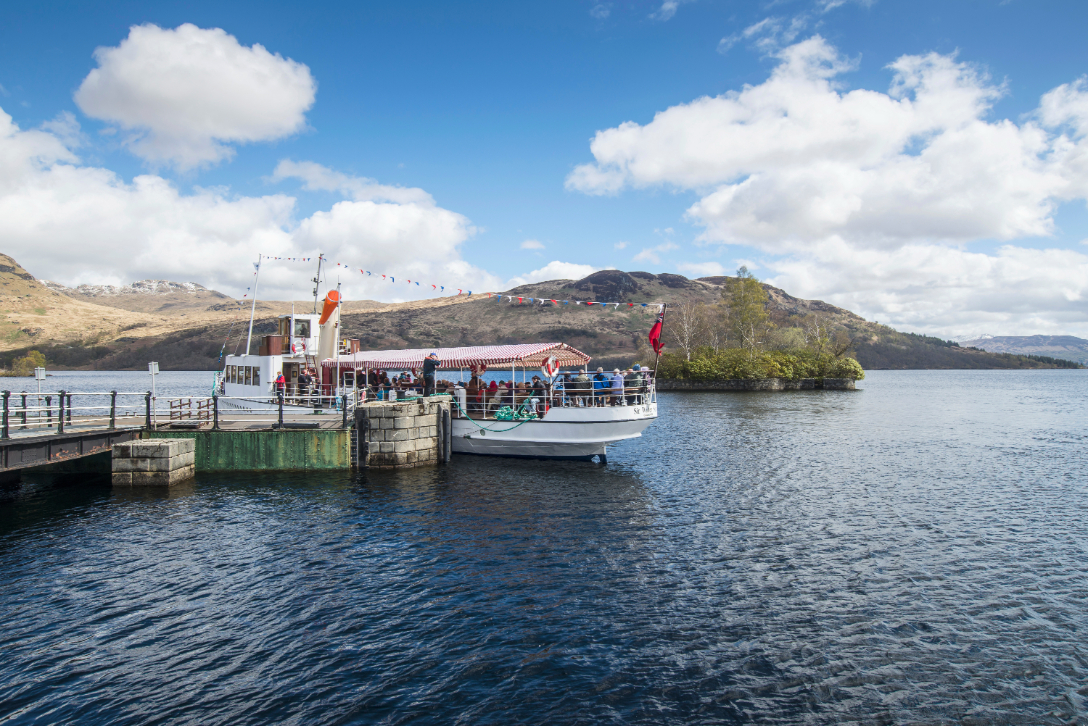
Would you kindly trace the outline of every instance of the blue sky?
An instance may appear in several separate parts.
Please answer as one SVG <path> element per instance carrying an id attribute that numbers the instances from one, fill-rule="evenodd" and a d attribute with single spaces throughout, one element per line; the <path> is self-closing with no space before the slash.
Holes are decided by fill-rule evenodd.
<path id="1" fill-rule="evenodd" d="M 904 329 L 955 335 L 1041 332 L 1087 334 L 1088 236 L 1080 111 L 1088 3 L 967 2 L 657 2 L 443 3 L 34 3 L 0 9 L 0 109 L 11 117 L 9 141 L 37 129 L 60 140 L 68 151 L 27 152 L 31 171 L 11 177 L 8 205 L 26 219 L 0 227 L 0 246 L 39 276 L 66 282 L 127 282 L 147 276 L 192 279 L 237 295 L 248 283 L 247 261 L 258 253 L 301 255 L 320 249 L 350 264 L 447 283 L 495 289 L 520 280 L 549 279 L 605 267 L 688 274 L 730 273 L 742 262 L 795 295 L 825 299 Z M 149 117 L 134 105 L 162 102 L 117 92 L 143 64 L 135 51 L 116 58 L 116 75 L 77 101 L 78 91 L 97 67 L 95 48 L 123 48 L 133 26 L 152 24 L 164 32 L 141 40 L 144 53 L 188 22 L 201 32 L 221 29 L 243 52 L 257 44 L 309 71 L 294 108 L 276 86 L 266 89 L 283 123 L 269 131 L 256 119 L 236 135 L 208 133 L 225 152 L 215 159 L 168 143 L 169 114 Z M 923 58 L 932 79 L 950 73 L 985 97 L 976 110 L 913 115 L 901 149 L 839 151 L 850 135 L 814 138 L 790 160 L 777 158 L 773 133 L 751 157 L 737 148 L 747 127 L 773 122 L 755 93 L 737 122 L 733 110 L 691 108 L 701 98 L 761 89 L 805 128 L 787 132 L 785 147 L 823 121 L 803 118 L 815 107 L 790 100 L 809 94 L 817 105 L 866 89 L 886 108 L 896 71 L 888 67 L 904 57 Z M 1020 131 L 1020 144 L 1037 123 L 1050 144 L 1020 167 L 928 158 L 924 152 L 994 135 L 1004 123 Z M 432 201 L 419 205 L 387 190 L 364 200 L 354 182 L 318 183 L 310 172 L 273 174 L 284 159 L 389 187 L 417 189 Z M 297 271 L 268 272 L 269 294 L 303 296 L 307 285 Z M 880 110 L 847 111 L 832 111 L 826 124 L 881 127 Z M 798 88 L 768 82 L 786 69 L 791 47 L 801 55 Z M 356 296 L 402 300 L 407 292 L 354 282 Z M 616 130 L 595 157 L 590 140 L 627 122 L 639 125 L 638 139 Z M 1037 171 L 1040 179 L 997 190 L 980 182 Z M 1040 98 L 1064 86 L 1061 108 L 1040 122 Z M 702 159 L 699 145 L 729 118 L 722 146 Z M 828 179 L 868 174 L 868 180 L 813 190 L 826 171 Z M 952 108 L 960 91 L 936 88 L 931 105 Z M 166 100 L 188 110 L 211 101 L 179 94 Z M 95 219 L 75 209 L 81 199 L 112 213 Z M 135 184 L 138 176 L 165 185 L 149 196 Z M 937 190 L 920 202 L 904 193 L 921 185 Z M 677 108 L 676 123 L 655 124 L 655 114 Z M 902 172 L 912 159 L 925 159 L 928 171 Z M 996 222 L 987 198 L 1000 210 L 1024 208 Z M 789 223 L 781 222 L 811 204 L 825 205 Z M 208 108 L 223 124 L 237 110 Z M 61 166 L 77 169 L 83 180 L 65 181 Z M 965 181 L 948 179 L 948 167 L 964 167 Z M 577 176 L 579 167 L 597 169 L 608 178 Z M 1074 149 L 1057 164 L 1063 136 Z M 888 187 L 878 199 L 867 190 Z"/>

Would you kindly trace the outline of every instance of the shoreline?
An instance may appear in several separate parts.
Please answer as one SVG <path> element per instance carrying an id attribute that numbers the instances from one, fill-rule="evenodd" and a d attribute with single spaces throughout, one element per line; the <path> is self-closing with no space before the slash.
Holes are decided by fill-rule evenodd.
<path id="1" fill-rule="evenodd" d="M 777 378 L 755 379 L 730 379 L 703 381 L 695 381 L 683 379 L 662 379 L 656 381 L 658 391 L 689 391 L 693 392 L 712 391 L 778 391 L 801 390 L 857 390 L 855 380 L 850 378 L 811 378 L 793 379 Z"/>

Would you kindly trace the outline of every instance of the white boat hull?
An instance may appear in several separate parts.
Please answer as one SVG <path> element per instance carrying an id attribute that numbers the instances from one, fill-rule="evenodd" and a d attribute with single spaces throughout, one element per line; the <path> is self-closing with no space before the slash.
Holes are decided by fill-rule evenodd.
<path id="1" fill-rule="evenodd" d="M 534 458 L 580 459 L 585 460 L 607 453 L 607 447 L 620 441 L 640 437 L 643 430 L 656 419 L 656 403 L 643 406 L 625 406 L 594 408 L 563 408 L 550 410 L 543 419 L 523 422 L 456 418 L 452 420 L 452 453 Z"/>

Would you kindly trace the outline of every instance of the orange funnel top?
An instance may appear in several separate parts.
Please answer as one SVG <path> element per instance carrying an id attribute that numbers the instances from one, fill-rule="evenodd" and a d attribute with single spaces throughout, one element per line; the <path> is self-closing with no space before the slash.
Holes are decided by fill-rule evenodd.
<path id="1" fill-rule="evenodd" d="M 320 325 L 324 325 L 336 309 L 340 302 L 340 294 L 336 291 L 330 291 L 327 295 L 324 304 L 321 316 L 319 322 Z"/>

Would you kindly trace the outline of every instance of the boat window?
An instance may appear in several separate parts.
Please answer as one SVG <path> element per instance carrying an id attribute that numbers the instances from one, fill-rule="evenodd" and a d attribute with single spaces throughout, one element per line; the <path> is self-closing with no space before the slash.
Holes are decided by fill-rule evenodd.
<path id="1" fill-rule="evenodd" d="M 235 366 L 227 366 L 226 375 L 226 381 L 229 383 L 235 383 L 234 374 L 234 370 Z"/>
<path id="2" fill-rule="evenodd" d="M 253 381 L 252 385 L 259 386 L 260 384 L 260 367 L 253 367 Z"/>
<path id="3" fill-rule="evenodd" d="M 306 319 L 295 319 L 295 330 L 294 335 L 298 337 L 310 338 L 310 321 Z"/>
<path id="4" fill-rule="evenodd" d="M 251 371 L 253 369 L 249 366 L 244 366 L 244 385 L 251 385 Z"/>
<path id="5" fill-rule="evenodd" d="M 278 322 L 278 332 L 281 336 L 289 334 L 290 318 L 280 318 Z"/>

